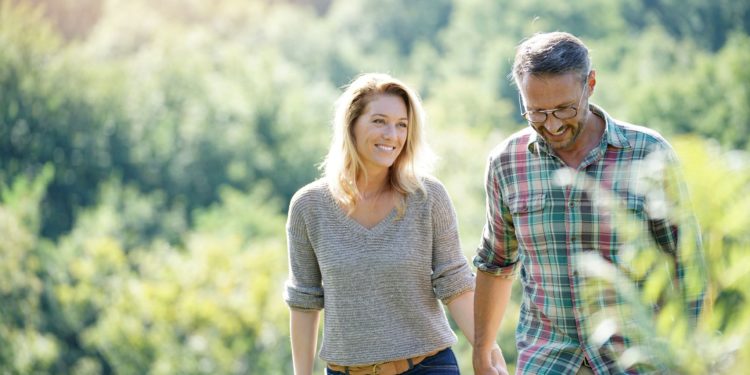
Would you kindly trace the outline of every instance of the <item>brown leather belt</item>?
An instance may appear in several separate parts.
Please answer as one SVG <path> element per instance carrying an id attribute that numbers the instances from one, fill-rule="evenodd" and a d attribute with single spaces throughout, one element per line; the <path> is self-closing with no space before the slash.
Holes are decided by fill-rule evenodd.
<path id="1" fill-rule="evenodd" d="M 341 372 L 348 375 L 396 375 L 408 371 L 428 357 L 429 357 L 434 355 L 445 349 L 441 349 L 421 356 L 410 358 L 363 366 L 344 366 L 328 363 L 328 368 L 334 371 Z"/>

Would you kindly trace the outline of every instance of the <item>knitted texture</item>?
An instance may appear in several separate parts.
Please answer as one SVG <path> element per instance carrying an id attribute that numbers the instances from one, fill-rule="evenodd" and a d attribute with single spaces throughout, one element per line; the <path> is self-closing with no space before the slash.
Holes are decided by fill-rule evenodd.
<path id="1" fill-rule="evenodd" d="M 412 194 L 406 198 L 406 210 L 403 217 L 398 218 L 395 208 L 386 218 L 371 229 L 367 229 L 349 217 L 335 202 L 325 181 L 318 180 L 300 189 L 290 203 L 287 230 L 290 275 L 283 298 L 292 309 L 324 309 L 324 333 L 320 356 L 323 360 L 341 365 L 363 365 L 417 356 L 453 345 L 456 338 L 439 303 L 474 288 L 474 277 L 460 248 L 455 210 L 443 185 L 431 177 L 424 181 L 426 191 Z"/>

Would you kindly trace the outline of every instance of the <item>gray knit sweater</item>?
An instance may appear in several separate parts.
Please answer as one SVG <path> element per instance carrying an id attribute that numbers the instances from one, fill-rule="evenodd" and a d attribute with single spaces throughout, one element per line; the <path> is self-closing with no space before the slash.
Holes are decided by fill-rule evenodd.
<path id="1" fill-rule="evenodd" d="M 320 179 L 298 190 L 290 204 L 287 228 L 289 259 L 289 276 L 284 297 L 289 307 L 297 309 L 324 309 L 324 332 L 320 357 L 325 361 L 341 365 L 364 365 L 417 356 L 453 345 L 456 338 L 439 303 L 474 288 L 474 277 L 460 249 L 455 211 L 443 185 L 435 179 L 424 179 L 426 194 L 418 192 L 407 197 L 404 217 L 398 218 L 395 208 L 382 222 L 368 230 L 352 219 L 335 203 L 326 183 Z"/>

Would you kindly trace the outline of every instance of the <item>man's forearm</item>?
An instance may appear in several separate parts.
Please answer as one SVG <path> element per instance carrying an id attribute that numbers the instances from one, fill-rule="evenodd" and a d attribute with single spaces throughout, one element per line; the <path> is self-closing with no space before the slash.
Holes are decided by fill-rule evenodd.
<path id="1" fill-rule="evenodd" d="M 476 287 L 474 299 L 475 341 L 472 360 L 475 373 L 479 375 L 508 375 L 507 365 L 500 349 L 497 345 L 495 338 L 510 298 L 513 279 L 498 277 L 479 271 L 476 278 Z"/>
<path id="2" fill-rule="evenodd" d="M 498 277 L 479 271 L 481 272 L 477 272 L 476 283 L 476 288 L 474 298 L 475 336 L 474 345 L 478 348 L 489 348 L 495 345 L 495 338 L 511 296 L 513 279 Z"/>

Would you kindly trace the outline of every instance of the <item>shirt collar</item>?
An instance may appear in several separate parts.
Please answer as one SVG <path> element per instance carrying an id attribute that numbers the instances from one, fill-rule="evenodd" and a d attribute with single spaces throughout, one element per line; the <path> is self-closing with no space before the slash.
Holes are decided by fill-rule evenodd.
<path id="1" fill-rule="evenodd" d="M 617 126 L 615 120 L 608 115 L 602 108 L 592 103 L 588 104 L 592 112 L 605 120 L 605 130 L 603 136 L 606 140 L 606 144 L 615 148 L 630 148 L 632 147 L 621 127 Z M 532 153 L 537 154 L 541 151 L 549 153 L 548 145 L 544 139 L 533 129 L 531 129 L 527 145 L 527 149 Z"/>

